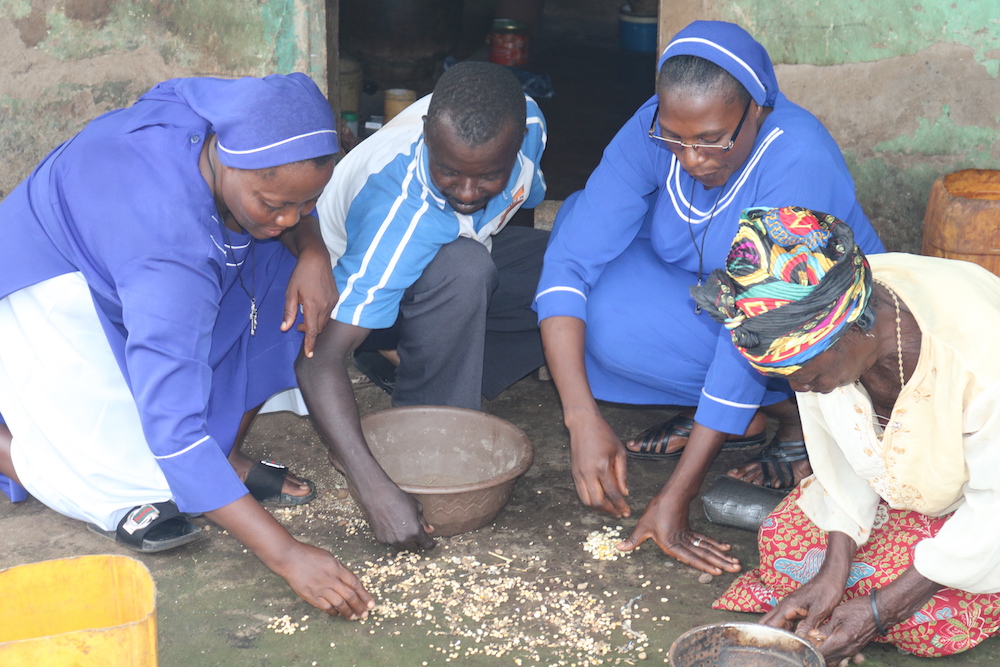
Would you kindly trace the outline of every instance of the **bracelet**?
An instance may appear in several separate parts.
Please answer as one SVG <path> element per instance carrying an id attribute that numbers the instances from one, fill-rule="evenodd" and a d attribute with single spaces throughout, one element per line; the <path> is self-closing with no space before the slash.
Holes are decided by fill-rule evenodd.
<path id="1" fill-rule="evenodd" d="M 886 636 L 888 633 L 882 623 L 877 604 L 876 598 L 877 588 L 873 588 L 869 595 L 871 604 L 872 614 L 875 622 L 876 628 L 880 636 Z"/>

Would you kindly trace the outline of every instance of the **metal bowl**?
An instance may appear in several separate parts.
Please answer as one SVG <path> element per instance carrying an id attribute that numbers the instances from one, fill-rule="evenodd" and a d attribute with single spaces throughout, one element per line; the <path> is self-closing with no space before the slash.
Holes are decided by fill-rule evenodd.
<path id="1" fill-rule="evenodd" d="M 689 630 L 676 639 L 670 647 L 669 659 L 671 667 L 825 667 L 825 661 L 820 653 L 808 642 L 788 631 L 754 623 L 738 622 L 728 622 L 706 625 Z"/>
<path id="2" fill-rule="evenodd" d="M 533 445 L 523 431 L 503 419 L 474 410 L 440 406 L 414 406 L 389 409 L 367 415 L 360 422 L 372 454 L 400 489 L 412 495 L 421 503 L 425 519 L 434 527 L 434 536 L 450 536 L 477 529 L 490 523 L 510 499 L 516 478 L 528 470 L 533 462 Z"/>

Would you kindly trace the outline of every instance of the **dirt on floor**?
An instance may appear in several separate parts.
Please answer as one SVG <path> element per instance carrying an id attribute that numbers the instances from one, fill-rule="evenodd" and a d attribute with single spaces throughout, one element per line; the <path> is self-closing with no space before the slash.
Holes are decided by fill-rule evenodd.
<path id="1" fill-rule="evenodd" d="M 353 622 L 327 616 L 301 600 L 237 541 L 200 518 L 210 538 L 163 554 L 137 555 L 85 530 L 81 523 L 59 516 L 32 499 L 16 505 L 0 500 L 0 564 L 4 567 L 87 554 L 114 553 L 136 556 L 147 565 L 156 582 L 160 664 L 166 667 L 200 665 L 265 666 L 358 665 L 623 665 L 665 663 L 672 641 L 691 627 L 718 621 L 753 620 L 755 616 L 712 610 L 710 605 L 727 587 L 735 575 L 711 578 L 675 562 L 650 543 L 616 560 L 597 560 L 588 549 L 629 533 L 646 503 L 672 471 L 673 462 L 630 462 L 629 479 L 633 517 L 620 521 L 588 511 L 577 500 L 570 472 L 568 442 L 553 385 L 529 376 L 484 408 L 522 428 L 535 444 L 535 465 L 517 482 L 512 499 L 493 524 L 468 534 L 436 539 L 436 549 L 422 554 L 400 553 L 376 542 L 346 490 L 343 477 L 331 468 L 309 419 L 286 413 L 261 415 L 252 428 L 245 451 L 252 455 L 277 459 L 317 484 L 318 498 L 303 508 L 273 510 L 274 515 L 299 539 L 330 550 L 362 577 L 380 604 L 366 622 Z M 707 523 L 697 503 L 691 514 L 695 528 L 729 542 L 746 569 L 757 564 L 755 534 Z M 625 438 L 672 415 L 672 411 L 604 405 L 610 424 Z M 970 652 L 940 661 L 949 665 L 992 665 L 1000 662 L 1000 646 L 993 639 Z M 915 665 L 927 662 L 882 645 L 866 649 L 867 665 Z M 363 413 L 389 407 L 388 397 L 372 385 L 359 384 L 356 394 Z M 707 481 L 746 458 L 745 453 L 721 455 Z M 37 604 L 45 601 L 10 601 L 3 604 Z"/>

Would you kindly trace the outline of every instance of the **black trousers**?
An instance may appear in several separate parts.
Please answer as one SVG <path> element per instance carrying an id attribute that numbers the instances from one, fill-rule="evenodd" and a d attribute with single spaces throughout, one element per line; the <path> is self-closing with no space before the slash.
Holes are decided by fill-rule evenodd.
<path id="1" fill-rule="evenodd" d="M 531 308 L 549 235 L 547 231 L 524 227 L 507 227 L 493 238 L 492 253 L 475 239 L 461 238 L 442 247 L 417 281 L 405 292 L 395 324 L 387 329 L 373 330 L 361 346 L 361 350 L 397 349 L 400 356 L 392 405 L 444 405 L 481 409 L 481 395 L 490 400 L 544 363 L 536 313 Z"/>

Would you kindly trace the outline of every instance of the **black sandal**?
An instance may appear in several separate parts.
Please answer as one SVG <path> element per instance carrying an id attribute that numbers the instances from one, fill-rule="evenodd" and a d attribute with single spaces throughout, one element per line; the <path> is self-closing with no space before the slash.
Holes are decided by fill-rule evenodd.
<path id="1" fill-rule="evenodd" d="M 284 507 L 305 505 L 314 499 L 316 495 L 315 485 L 309 480 L 301 479 L 310 489 L 307 494 L 300 496 L 283 493 L 282 490 L 288 468 L 273 461 L 263 460 L 254 463 L 244 482 L 250 494 L 264 506 Z"/>
<path id="2" fill-rule="evenodd" d="M 90 531 L 130 548 L 143 553 L 154 553 L 170 549 L 199 540 L 206 536 L 202 529 L 188 520 L 178 509 L 173 500 L 164 502 L 140 505 L 130 510 L 120 522 L 116 530 L 108 531 L 94 524 L 87 524 Z"/>
<path id="3" fill-rule="evenodd" d="M 755 457 L 750 459 L 745 463 L 760 463 L 763 480 L 762 487 L 782 491 L 789 491 L 795 487 L 793 463 L 809 459 L 804 441 L 781 441 L 776 434 L 767 447 Z M 774 482 L 778 482 L 778 486 L 773 486 Z"/>
<path id="4" fill-rule="evenodd" d="M 665 452 L 672 438 L 688 438 L 694 425 L 694 419 L 679 414 L 659 425 L 649 428 L 638 435 L 626 444 L 626 449 L 628 456 L 639 459 L 654 460 L 671 460 L 680 458 L 684 448 L 669 452 Z M 726 440 L 721 451 L 740 451 L 758 448 L 766 442 L 766 432 L 762 431 L 757 435 L 732 437 Z M 638 447 L 633 450 L 629 445 Z"/>

